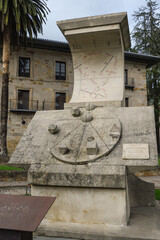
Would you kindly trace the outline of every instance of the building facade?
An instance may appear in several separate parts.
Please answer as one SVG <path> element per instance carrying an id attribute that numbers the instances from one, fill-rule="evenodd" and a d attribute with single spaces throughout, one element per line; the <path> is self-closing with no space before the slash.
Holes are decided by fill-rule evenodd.
<path id="1" fill-rule="evenodd" d="M 64 103 L 69 101 L 72 95 L 74 81 L 72 59 L 68 44 L 60 42 L 38 39 L 32 42 L 28 42 L 26 47 L 22 44 L 12 47 L 10 58 L 10 69 L 9 92 L 9 104 L 8 127 L 8 139 L 7 137 L 9 155 L 11 155 L 24 132 L 34 115 L 36 111 L 52 110 L 54 109 L 59 110 L 64 108 Z M 124 71 L 125 93 L 124 106 L 128 107 L 145 106 L 147 105 L 146 74 L 146 68 L 159 61 L 160 59 L 157 57 L 143 55 L 126 52 L 124 53 L 125 59 L 125 73 Z M 2 74 L 2 65 L 0 71 Z"/>

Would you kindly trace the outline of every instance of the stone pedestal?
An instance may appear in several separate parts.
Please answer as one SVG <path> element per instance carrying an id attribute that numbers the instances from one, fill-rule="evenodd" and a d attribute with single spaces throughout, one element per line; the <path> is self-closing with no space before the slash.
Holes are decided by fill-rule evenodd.
<path id="1" fill-rule="evenodd" d="M 11 158 L 9 163 L 29 166 L 28 177 L 28 182 L 32 184 L 32 195 L 49 196 L 56 196 L 56 201 L 46 217 L 40 228 L 40 233 L 45 235 L 49 234 L 54 236 L 74 238 L 77 232 L 79 238 L 92 239 L 133 239 L 132 229 L 126 227 L 132 218 L 132 207 L 145 207 L 149 209 L 155 209 L 154 190 L 153 184 L 144 183 L 136 178 L 134 172 L 154 168 L 158 165 L 154 117 L 154 111 L 153 107 L 123 108 L 124 76 L 124 50 L 130 46 L 130 40 L 126 13 L 122 13 L 58 22 L 58 25 L 68 40 L 71 48 L 73 58 L 75 82 L 73 96 L 70 103 L 66 104 L 64 111 L 49 111 L 37 112 Z M 94 228 L 103 230 L 103 232 L 95 231 L 97 235 L 93 237 Z M 111 231 L 105 231 L 108 225 L 112 226 Z M 60 229 L 67 233 L 65 237 Z M 158 239 L 151 236 L 147 239 Z"/>
<path id="2" fill-rule="evenodd" d="M 65 187 L 37 186 L 33 185 L 32 189 L 33 195 L 38 196 L 57 196 L 57 200 L 55 204 L 50 211 L 46 218 L 48 221 L 57 222 L 77 223 L 84 224 L 98 224 L 121 225 L 127 225 L 128 221 L 129 213 L 127 208 L 128 202 L 126 189 L 107 189 L 91 188 Z"/>

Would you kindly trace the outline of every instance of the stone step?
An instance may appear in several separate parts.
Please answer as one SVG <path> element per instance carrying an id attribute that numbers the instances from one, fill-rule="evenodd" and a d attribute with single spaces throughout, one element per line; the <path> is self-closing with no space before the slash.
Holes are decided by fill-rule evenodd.
<path id="1" fill-rule="evenodd" d="M 34 239 L 32 240 L 81 240 L 79 239 L 75 239 L 71 238 L 73 239 L 69 238 L 63 238 L 49 237 L 45 237 L 37 236 L 32 238 Z"/>
<path id="2" fill-rule="evenodd" d="M 8 171 L 4 170 L 6 171 L 0 171 L 0 181 L 4 182 L 15 181 L 26 181 L 27 179 L 27 171 L 23 170 L 22 171 L 18 170 L 20 171 L 14 170 L 6 170 Z"/>

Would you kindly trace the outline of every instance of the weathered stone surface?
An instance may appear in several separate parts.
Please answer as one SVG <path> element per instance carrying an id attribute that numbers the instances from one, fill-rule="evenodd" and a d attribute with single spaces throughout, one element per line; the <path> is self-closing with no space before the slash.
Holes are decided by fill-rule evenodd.
<path id="1" fill-rule="evenodd" d="M 85 122 L 91 122 L 93 119 L 93 117 L 90 113 L 86 112 L 88 113 L 84 113 L 81 118 L 82 121 Z"/>
<path id="2" fill-rule="evenodd" d="M 60 144 L 59 149 L 60 154 L 64 155 L 68 153 L 69 153 L 69 151 L 68 147 L 64 144 L 65 145 L 61 145 Z"/>
<path id="3" fill-rule="evenodd" d="M 43 185 L 44 186 L 49 185 L 49 186 L 78 187 L 107 188 L 118 189 L 122 189 L 126 188 L 126 171 L 125 166 L 113 166 L 94 164 L 84 166 L 74 165 L 59 164 L 54 163 L 54 166 L 51 162 L 50 164 L 39 166 L 40 167 L 32 165 L 29 171 L 28 177 L 28 181 L 33 184 Z"/>
<path id="4" fill-rule="evenodd" d="M 30 162 L 40 162 L 49 161 L 54 157 L 58 160 L 63 162 L 67 162 L 73 164 L 83 164 L 95 161 L 101 157 L 106 155 L 111 152 L 116 145 L 120 139 L 120 131 L 118 138 L 114 139 L 110 135 L 110 131 L 115 123 L 121 130 L 121 125 L 118 119 L 114 113 L 109 109 L 97 108 L 92 111 L 93 118 L 92 122 L 83 123 L 79 117 L 75 118 L 70 114 L 70 110 L 59 111 L 57 112 L 51 111 L 46 114 L 46 112 L 41 112 L 37 113 L 35 117 L 32 121 L 27 131 L 23 137 L 20 143 L 12 157 L 10 161 L 15 161 L 18 163 L 28 164 Z M 97 143 L 99 150 L 97 156 L 88 155 L 86 150 L 87 138 L 93 136 Z M 61 130 L 56 134 L 50 134 L 48 131 L 48 127 L 51 123 L 58 126 Z M 67 146 L 70 151 L 68 154 L 64 155 L 59 153 L 59 149 L 58 146 L 62 144 Z M 86 111 L 85 109 L 81 109 L 82 113 Z"/>
<path id="5" fill-rule="evenodd" d="M 84 224 L 103 224 L 107 223 L 113 225 L 126 225 L 128 217 L 127 218 L 126 203 L 125 198 L 127 197 L 125 189 L 119 189 L 89 188 L 51 187 L 43 187 L 33 186 L 32 191 L 33 195 L 38 196 L 55 196 L 57 201 L 55 201 L 54 205 L 50 209 L 47 215 L 46 214 L 46 219 L 53 221 L 74 222 L 78 222 Z M 116 215 L 114 213 L 116 208 Z"/>
<path id="6" fill-rule="evenodd" d="M 56 112 L 52 111 L 48 112 L 38 112 L 32 121 L 26 133 L 22 139 L 11 159 L 11 163 L 21 163 L 32 164 L 28 174 L 28 180 L 34 187 L 33 194 L 40 194 L 49 192 L 49 186 L 52 188 L 59 188 L 58 191 L 52 191 L 60 196 L 62 188 L 66 189 L 63 196 L 68 196 L 68 191 L 70 187 L 75 188 L 87 188 L 88 193 L 98 188 L 104 190 L 108 195 L 107 189 L 115 189 L 118 193 L 118 189 L 124 189 L 126 196 L 123 203 L 118 206 L 125 211 L 119 215 L 117 224 L 127 224 L 127 220 L 129 216 L 129 197 L 126 182 L 126 165 L 129 171 L 134 167 L 141 170 L 147 167 L 157 165 L 156 147 L 156 141 L 154 129 L 153 107 L 135 108 L 105 108 L 98 107 L 92 111 L 93 120 L 89 123 L 82 123 L 80 117 L 74 118 L 70 113 L 70 109 Z M 145 143 L 149 146 L 153 145 L 150 149 L 150 157 L 147 161 L 143 159 L 133 160 L 122 160 L 123 144 L 128 143 Z M 97 142 L 100 135 L 105 144 L 104 148 L 107 154 L 101 155 L 102 145 L 98 143 L 99 150 L 95 159 L 95 155 L 84 155 L 84 151 L 80 150 L 81 155 L 71 162 L 71 157 L 73 153 L 70 147 L 68 147 L 68 143 L 76 144 L 79 150 L 79 143 L 86 148 L 86 144 L 89 140 Z M 52 136 L 48 131 L 48 127 L 50 123 L 57 124 L 63 130 Z M 70 152 L 64 155 L 59 153 L 58 144 L 65 142 L 66 146 L 70 149 Z M 100 222 L 106 221 L 112 225 L 115 220 L 112 216 L 105 218 L 101 217 Z M 115 133 L 118 131 L 121 136 L 121 127 L 123 136 L 118 142 L 110 133 Z M 81 195 L 83 199 L 83 194 L 76 196 L 73 191 L 70 203 L 76 203 Z M 92 218 L 94 223 L 96 220 L 95 210 L 92 216 L 89 209 L 88 216 Z M 81 123 L 85 130 L 83 135 L 79 127 Z M 91 130 L 91 123 L 93 127 L 98 135 L 93 134 Z M 84 160 L 86 156 L 90 158 L 87 162 L 83 161 L 78 163 L 77 161 Z M 79 129 L 74 136 L 74 129 Z M 82 223 L 85 218 L 82 213 Z M 114 216 L 114 212 L 110 211 L 111 215 Z M 72 138 L 67 137 L 72 133 Z M 86 111 L 82 107 L 81 112 Z M 37 185 L 41 186 L 39 191 Z M 114 196 L 119 199 L 119 195 Z M 77 211 L 77 216 L 81 213 Z M 125 214 L 125 219 L 121 216 Z M 76 217 L 74 221 L 79 221 Z M 78 150 L 75 154 L 77 157 Z M 132 119 L 128 117 L 132 115 Z M 61 216 L 64 219 L 63 213 Z M 95 161 L 89 161 L 93 159 Z M 69 164 L 65 164 L 69 161 Z M 68 207 L 66 213 L 68 213 Z M 141 200 L 142 206 L 143 201 Z M 93 202 L 91 205 L 94 206 Z M 85 126 L 90 126 L 89 128 Z M 86 139 L 85 141 L 81 139 Z"/>
<path id="7" fill-rule="evenodd" d="M 77 117 L 80 115 L 80 109 L 77 107 L 73 107 L 71 110 L 71 112 L 72 116 Z"/>
<path id="8" fill-rule="evenodd" d="M 155 205 L 155 188 L 153 183 L 150 183 L 143 181 L 137 177 L 132 174 L 128 176 L 128 186 L 129 192 L 130 206 L 133 207 L 154 207 Z"/>
<path id="9" fill-rule="evenodd" d="M 146 208 L 142 207 L 133 208 L 131 211 L 131 215 L 129 225 L 129 227 L 123 226 L 115 226 L 100 224 L 83 224 L 77 223 L 55 222 L 51 225 L 49 220 L 45 219 L 40 226 L 37 233 L 43 236 L 52 236 L 68 238 L 74 238 L 90 240 L 148 240 L 159 240 L 160 238 L 159 224 L 160 220 L 160 205 L 157 200 L 156 207 Z"/>
<path id="10" fill-rule="evenodd" d="M 115 123 L 110 131 L 110 136 L 112 136 L 114 138 L 118 138 L 120 135 L 120 130 L 116 124 Z"/>
<path id="11" fill-rule="evenodd" d="M 76 19 L 65 21 L 61 21 L 57 23 L 70 45 L 73 59 L 74 75 L 74 91 L 70 103 L 86 102 L 116 101 L 121 104 L 123 100 L 124 82 L 124 62 L 123 49 L 130 45 L 130 40 L 127 17 L 127 13 L 119 13 L 115 14 L 104 15 L 80 19 Z"/>
<path id="12" fill-rule="evenodd" d="M 154 111 L 153 107 L 115 108 L 102 108 L 98 107 L 92 111 L 94 119 L 92 122 L 94 128 L 98 129 L 100 136 L 109 136 L 113 125 L 113 118 L 120 129 L 123 128 L 123 136 L 114 150 L 110 152 L 109 156 L 103 156 L 99 162 L 99 164 L 117 165 L 128 166 L 131 170 L 134 166 L 134 171 L 142 170 L 150 166 L 157 166 L 158 158 L 156 147 L 154 115 Z M 70 109 L 67 109 L 62 111 L 37 112 L 20 142 L 10 160 L 10 163 L 19 164 L 27 164 L 36 163 L 40 164 L 45 162 L 47 164 L 52 162 L 53 163 L 59 164 L 50 151 L 53 147 L 53 141 L 56 146 L 61 139 L 60 131 L 55 137 L 48 132 L 48 127 L 51 123 L 56 124 L 61 128 L 64 128 L 63 136 L 69 136 L 70 132 L 70 125 L 73 130 L 78 128 L 82 121 L 78 118 L 74 118 L 70 113 Z M 149 145 L 150 158 L 147 160 L 140 159 L 136 160 L 122 160 L 123 144 L 132 144 L 136 142 L 139 144 L 145 143 Z M 111 150 L 115 143 L 111 135 L 110 138 L 105 137 L 105 143 Z M 73 135 L 73 144 L 76 139 L 78 140 L 78 136 L 81 136 L 81 130 L 79 133 L 75 130 L 75 133 L 76 138 Z M 88 137 L 94 136 L 96 141 L 97 141 L 97 135 L 95 136 L 91 133 L 86 133 L 86 142 Z M 118 120 L 114 118 L 114 114 L 116 115 Z M 101 123 L 100 119 L 104 119 Z M 121 125 L 117 123 L 121 121 Z M 102 145 L 97 142 L 99 146 Z M 96 121 L 97 115 L 98 119 Z M 68 119 L 66 123 L 64 122 Z M 70 153 L 66 155 L 69 156 Z M 86 147 L 85 142 L 84 145 Z"/>
<path id="13" fill-rule="evenodd" d="M 107 25 L 120 24 L 123 30 L 123 36 L 125 39 L 125 45 L 127 48 L 128 49 L 131 43 L 130 42 L 130 38 L 128 26 L 127 13 L 125 12 L 120 12 L 122 13 L 117 13 L 102 15 L 90 17 L 75 19 L 68 20 L 62 21 L 58 21 L 57 24 L 65 36 L 66 34 L 65 32 L 70 30 L 73 29 L 79 29 L 83 32 L 84 31 L 80 29 L 87 28 L 88 28 L 89 32 L 92 27 L 103 26 Z"/>
<path id="14" fill-rule="evenodd" d="M 85 108 L 87 111 L 91 111 L 95 109 L 96 107 L 97 106 L 92 103 L 87 103 Z"/>
<path id="15" fill-rule="evenodd" d="M 59 132 L 58 126 L 53 124 L 50 124 L 48 128 L 48 130 L 51 134 L 55 134 Z"/>
<path id="16" fill-rule="evenodd" d="M 94 141 L 88 141 L 86 148 L 87 150 L 87 154 L 90 155 L 97 155 L 98 151 L 98 146 L 96 142 L 97 141 L 92 140 Z"/>

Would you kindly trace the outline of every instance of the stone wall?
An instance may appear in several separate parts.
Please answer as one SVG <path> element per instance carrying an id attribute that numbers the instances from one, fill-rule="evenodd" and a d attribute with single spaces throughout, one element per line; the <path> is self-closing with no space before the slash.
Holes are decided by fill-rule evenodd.
<path id="1" fill-rule="evenodd" d="M 71 98 L 73 86 L 73 72 L 72 61 L 70 53 L 39 49 L 35 49 L 29 48 L 25 49 L 24 47 L 15 47 L 11 54 L 10 63 L 10 82 L 9 99 L 17 99 L 17 89 L 26 89 L 30 90 L 30 99 L 37 100 L 39 101 L 39 110 L 42 110 L 42 103 L 44 100 L 48 101 L 55 102 L 55 92 L 66 92 L 66 101 L 68 102 Z M 20 57 L 26 57 L 30 58 L 30 77 L 18 77 L 18 70 L 19 66 L 18 62 Z M 66 62 L 66 81 L 60 80 L 55 80 L 55 61 L 61 61 Z M 54 109 L 54 103 L 51 108 Z"/>
<path id="2" fill-rule="evenodd" d="M 8 133 L 7 135 L 8 139 L 7 144 L 8 142 L 8 151 L 9 155 L 11 155 L 15 149 L 21 137 L 27 128 L 30 122 L 34 115 L 34 113 L 16 112 L 10 112 L 9 110 L 8 121 Z"/>
<path id="3" fill-rule="evenodd" d="M 146 79 L 146 65 L 142 63 L 127 61 L 125 63 L 125 69 L 129 70 L 128 71 L 128 86 L 132 86 L 133 85 L 135 87 L 131 88 L 126 86 L 125 91 L 125 98 L 128 98 L 129 100 L 129 107 L 146 106 L 147 106 L 147 98 Z"/>
<path id="4" fill-rule="evenodd" d="M 8 146 L 9 154 L 11 155 L 35 113 L 35 111 L 16 111 L 16 107 L 18 95 L 18 90 L 29 90 L 29 99 L 32 103 L 32 100 L 38 101 L 38 106 L 38 110 L 43 110 L 43 103 L 45 99 L 45 110 L 51 110 L 55 109 L 55 93 L 57 92 L 66 93 L 66 103 L 71 99 L 73 88 L 73 78 L 74 80 L 73 71 L 72 58 L 70 52 L 57 51 L 34 48 L 27 48 L 19 46 L 12 48 L 10 59 L 10 71 L 9 94 L 9 106 L 8 129 Z M 125 88 L 125 98 L 129 99 L 129 107 L 142 106 L 147 106 L 146 75 L 146 68 L 145 64 L 136 62 L 126 61 L 125 64 L 125 69 L 128 69 L 128 81 L 129 85 L 134 79 L 134 88 Z M 23 57 L 30 58 L 30 77 L 19 77 L 19 57 Z M 55 80 L 55 62 L 57 61 L 66 62 L 66 80 Z M 0 75 L 2 72 L 2 66 L 0 66 Z M 37 104 L 35 101 L 34 104 Z"/>
<path id="5" fill-rule="evenodd" d="M 73 82 L 73 72 L 72 61 L 70 53 L 57 51 L 48 50 L 32 48 L 18 47 L 12 48 L 10 59 L 10 70 L 9 93 L 9 106 L 8 129 L 8 150 L 10 155 L 13 152 L 20 139 L 34 115 L 35 111 L 16 111 L 17 102 L 18 94 L 18 90 L 29 90 L 29 96 L 30 106 L 33 102 L 35 108 L 38 100 L 38 110 L 42 111 L 44 106 L 43 104 L 45 100 L 45 110 L 51 110 L 55 109 L 55 93 L 57 92 L 66 93 L 66 102 L 68 102 L 72 96 Z M 19 57 L 23 57 L 30 58 L 30 77 L 19 77 Z M 55 80 L 55 62 L 57 61 L 66 62 L 66 80 Z M 2 65 L 0 68 L 0 73 L 2 73 Z"/>

